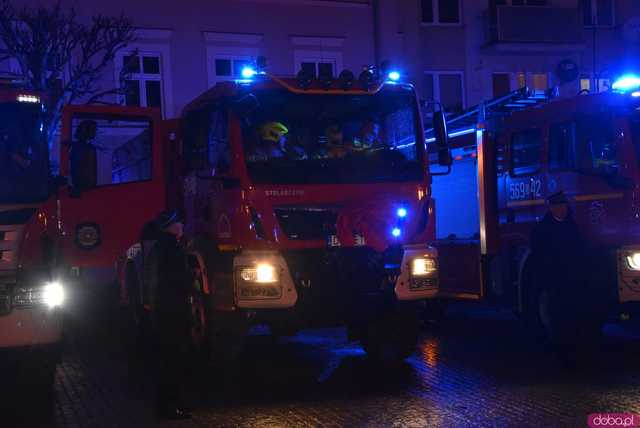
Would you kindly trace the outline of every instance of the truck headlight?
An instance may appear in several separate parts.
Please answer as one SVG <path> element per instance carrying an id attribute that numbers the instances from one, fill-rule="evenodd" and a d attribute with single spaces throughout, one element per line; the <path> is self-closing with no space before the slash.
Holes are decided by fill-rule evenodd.
<path id="1" fill-rule="evenodd" d="M 626 256 L 627 266 L 630 270 L 639 271 L 640 271 L 640 252 L 632 252 L 634 253 L 630 253 Z"/>
<path id="2" fill-rule="evenodd" d="M 13 297 L 13 306 L 25 308 L 37 305 L 46 305 L 50 308 L 54 308 L 62 305 L 65 298 L 65 294 L 63 286 L 58 282 L 51 282 L 42 286 L 28 287 L 18 287 L 14 290 Z"/>
<path id="3" fill-rule="evenodd" d="M 279 275 L 276 267 L 268 263 L 262 263 L 252 267 L 245 267 L 240 269 L 240 278 L 245 282 L 249 282 L 263 284 L 271 284 L 279 282 Z"/>
<path id="4" fill-rule="evenodd" d="M 411 263 L 411 276 L 416 277 L 424 277 L 432 275 L 437 271 L 436 260 L 430 257 L 419 257 L 413 259 Z"/>
<path id="5" fill-rule="evenodd" d="M 44 286 L 43 296 L 43 300 L 45 304 L 51 308 L 57 307 L 62 305 L 64 301 L 65 297 L 64 289 L 59 282 L 51 282 Z"/>

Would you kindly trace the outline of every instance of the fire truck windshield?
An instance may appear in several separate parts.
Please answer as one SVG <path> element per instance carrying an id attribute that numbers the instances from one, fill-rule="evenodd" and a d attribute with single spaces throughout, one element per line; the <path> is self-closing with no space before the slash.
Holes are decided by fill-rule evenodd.
<path id="1" fill-rule="evenodd" d="M 42 128 L 42 118 L 39 104 L 14 103 L 0 103 L 0 203 L 21 203 L 38 201 L 46 198 L 48 187 L 48 151 Z"/>
<path id="2" fill-rule="evenodd" d="M 255 91 L 260 106 L 243 120 L 243 132 L 246 164 L 253 183 L 295 184 L 350 183 L 419 181 L 424 176 L 417 151 L 416 103 L 412 92 L 392 89 L 384 89 L 375 95 L 329 95 L 295 94 L 284 91 Z"/>

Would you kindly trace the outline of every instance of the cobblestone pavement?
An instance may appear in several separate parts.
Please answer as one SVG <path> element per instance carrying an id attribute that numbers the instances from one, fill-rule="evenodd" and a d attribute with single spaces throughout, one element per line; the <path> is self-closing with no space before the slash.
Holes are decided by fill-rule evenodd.
<path id="1" fill-rule="evenodd" d="M 640 412 L 640 339 L 629 326 L 608 325 L 606 340 L 590 363 L 572 370 L 561 367 L 554 358 L 526 341 L 514 320 L 502 319 L 491 311 L 475 311 L 473 320 L 465 312 L 455 313 L 444 321 L 426 324 L 419 351 L 400 367 L 386 367 L 370 362 L 358 346 L 348 342 L 341 329 L 306 332 L 295 337 L 277 340 L 266 334 L 253 335 L 239 360 L 223 372 L 198 372 L 192 367 L 187 395 L 193 407 L 193 419 L 186 422 L 160 422 L 155 419 L 149 399 L 152 395 L 149 376 L 139 364 L 129 364 L 122 349 L 93 325 L 77 322 L 82 328 L 70 335 L 63 360 L 57 372 L 53 398 L 35 400 L 29 390 L 9 395 L 5 384 L 0 427 L 145 427 L 149 426 L 210 427 L 395 427 L 525 426 L 540 427 L 567 426 L 586 427 L 586 414 L 597 412 Z"/>

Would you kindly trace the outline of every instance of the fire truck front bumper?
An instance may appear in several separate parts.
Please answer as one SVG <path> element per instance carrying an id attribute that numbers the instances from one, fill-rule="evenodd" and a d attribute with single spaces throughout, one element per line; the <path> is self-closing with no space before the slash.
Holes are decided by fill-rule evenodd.
<path id="1" fill-rule="evenodd" d="M 400 301 L 413 301 L 436 297 L 438 290 L 438 274 L 437 249 L 424 245 L 391 248 L 383 253 L 377 253 L 368 247 L 353 248 L 276 251 L 246 251 L 234 258 L 234 283 L 236 304 L 239 308 L 254 309 L 267 309 L 290 308 L 310 300 L 334 306 L 341 300 L 368 299 L 382 296 Z"/>
<path id="2" fill-rule="evenodd" d="M 62 336 L 62 311 L 58 308 L 51 309 L 43 306 L 29 308 L 14 309 L 8 314 L 0 316 L 0 350 L 4 350 L 37 347 L 55 347 L 61 342 Z"/>

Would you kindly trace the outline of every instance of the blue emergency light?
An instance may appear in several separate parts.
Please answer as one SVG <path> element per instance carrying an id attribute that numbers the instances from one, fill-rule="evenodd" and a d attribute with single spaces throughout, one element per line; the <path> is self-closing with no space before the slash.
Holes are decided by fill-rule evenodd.
<path id="1" fill-rule="evenodd" d="M 396 238 L 400 237 L 401 233 L 401 229 L 397 227 L 396 227 L 392 229 L 392 235 Z"/>
<path id="2" fill-rule="evenodd" d="M 407 209 L 403 207 L 401 207 L 397 209 L 396 213 L 399 218 L 405 218 L 407 215 Z"/>
<path id="3" fill-rule="evenodd" d="M 617 79 L 612 85 L 612 89 L 616 91 L 622 92 L 626 92 L 640 88 L 640 76 L 633 74 L 626 74 Z"/>
<path id="4" fill-rule="evenodd" d="M 246 79 L 250 79 L 254 77 L 257 73 L 257 72 L 254 68 L 250 67 L 244 67 L 241 72 L 241 76 Z"/>
<path id="5" fill-rule="evenodd" d="M 400 72 L 396 71 L 390 71 L 387 76 L 390 81 L 395 82 L 399 81 L 401 76 Z"/>

